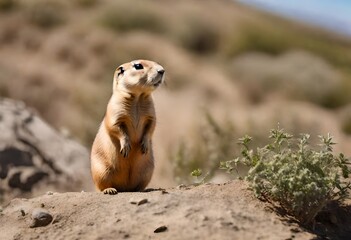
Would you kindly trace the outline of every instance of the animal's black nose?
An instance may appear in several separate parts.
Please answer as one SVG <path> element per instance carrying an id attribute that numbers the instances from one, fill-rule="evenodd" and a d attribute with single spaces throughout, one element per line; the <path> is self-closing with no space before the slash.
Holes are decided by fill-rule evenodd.
<path id="1" fill-rule="evenodd" d="M 158 73 L 162 75 L 164 74 L 165 70 L 163 69 L 159 69 L 161 70 L 157 70 Z"/>

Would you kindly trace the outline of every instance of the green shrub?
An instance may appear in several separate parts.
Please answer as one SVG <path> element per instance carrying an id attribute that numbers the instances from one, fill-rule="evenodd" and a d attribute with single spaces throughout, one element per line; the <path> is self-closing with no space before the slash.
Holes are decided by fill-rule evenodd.
<path id="1" fill-rule="evenodd" d="M 194 179 L 194 184 L 196 185 L 200 185 L 205 183 L 206 179 L 209 175 L 209 172 L 207 173 L 203 176 L 203 174 L 202 170 L 198 168 L 198 169 L 193 170 L 190 174 Z"/>
<path id="2" fill-rule="evenodd" d="M 347 197 L 351 183 L 345 180 L 350 173 L 348 166 L 349 162 L 342 153 L 336 157 L 333 153 L 333 145 L 335 144 L 329 134 L 326 137 L 320 136 L 320 149 L 315 150 L 310 147 L 308 141 L 310 137 L 308 134 L 303 134 L 296 143 L 291 135 L 278 128 L 279 129 L 272 130 L 270 135 L 271 143 L 255 151 L 249 148 L 249 144 L 253 138 L 246 136 L 238 140 L 242 146 L 242 157 L 229 161 L 221 163 L 221 168 L 231 172 L 235 170 L 238 162 L 250 167 L 246 178 L 257 197 L 263 198 L 273 203 L 277 203 L 289 214 L 293 216 L 303 224 L 307 225 L 313 222 L 316 215 L 329 203 L 334 200 L 340 201 Z"/>

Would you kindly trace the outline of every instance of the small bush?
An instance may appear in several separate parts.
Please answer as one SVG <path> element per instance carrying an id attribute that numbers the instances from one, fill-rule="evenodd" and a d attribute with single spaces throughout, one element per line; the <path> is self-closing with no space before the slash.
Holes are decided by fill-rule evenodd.
<path id="1" fill-rule="evenodd" d="M 99 0 L 75 0 L 75 2 L 78 6 L 85 7 L 91 7 L 96 5 L 98 1 Z"/>
<path id="2" fill-rule="evenodd" d="M 339 120 L 341 128 L 342 132 L 348 135 L 351 135 L 351 104 L 348 104 L 348 105 L 339 110 Z"/>
<path id="3" fill-rule="evenodd" d="M 9 96 L 9 92 L 8 88 L 4 83 L 0 82 L 0 97 L 7 97 Z"/>
<path id="4" fill-rule="evenodd" d="M 180 44 L 187 49 L 192 51 L 196 53 L 203 54 L 215 52 L 218 48 L 220 43 L 220 36 L 218 32 L 218 29 L 205 22 L 201 19 L 193 17 L 188 19 L 183 23 L 185 23 L 184 30 L 179 32 L 177 38 L 179 38 Z"/>
<path id="5" fill-rule="evenodd" d="M 347 134 L 350 135 L 351 135 L 351 119 L 346 120 L 348 121 L 345 120 L 342 124 L 342 131 Z"/>
<path id="6" fill-rule="evenodd" d="M 124 32 L 136 30 L 141 30 L 148 31 L 156 33 L 161 32 L 164 30 L 163 22 L 157 14 L 150 9 L 133 6 L 133 8 L 129 7 L 120 6 L 109 10 L 102 16 L 102 24 L 107 27 L 113 30 L 118 31 Z"/>
<path id="7" fill-rule="evenodd" d="M 248 136 L 242 137 L 239 141 L 243 148 L 241 152 L 242 156 L 234 160 L 221 163 L 221 168 L 231 172 L 236 169 L 236 164 L 241 163 L 250 167 L 250 169 L 245 179 L 249 182 L 252 189 L 257 197 L 263 198 L 273 203 L 277 202 L 285 211 L 293 216 L 303 224 L 309 224 L 313 222 L 317 214 L 329 203 L 333 200 L 340 201 L 347 197 L 351 183 L 344 181 L 350 173 L 348 166 L 349 162 L 342 153 L 336 157 L 333 153 L 333 145 L 335 144 L 329 134 L 326 137 L 320 136 L 320 149 L 315 150 L 310 147 L 308 141 L 310 137 L 308 134 L 304 134 L 299 138 L 297 143 L 294 142 L 293 136 L 278 128 L 271 131 L 270 139 L 272 139 L 271 143 L 255 151 L 249 148 L 249 144 L 253 138 Z"/>
<path id="8" fill-rule="evenodd" d="M 14 0 L 0 0 L 0 11 L 7 11 L 12 9 L 16 6 L 16 2 L 18 1 Z"/>
<path id="9" fill-rule="evenodd" d="M 46 1 L 44 2 L 40 1 L 30 7 L 28 17 L 30 22 L 39 27 L 45 29 L 49 29 L 57 26 L 63 23 L 64 21 L 64 16 L 63 7 L 59 2 L 51 1 Z"/>

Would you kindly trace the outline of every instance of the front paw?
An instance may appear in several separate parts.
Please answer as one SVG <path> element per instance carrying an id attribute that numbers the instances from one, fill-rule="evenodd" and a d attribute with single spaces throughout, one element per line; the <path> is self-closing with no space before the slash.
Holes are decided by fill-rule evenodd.
<path id="1" fill-rule="evenodd" d="M 127 158 L 131 149 L 131 146 L 129 142 L 127 141 L 123 144 L 121 144 L 121 147 L 120 152 L 124 158 Z"/>
<path id="2" fill-rule="evenodd" d="M 149 147 L 149 141 L 147 139 L 143 139 L 141 143 L 141 152 L 144 154 L 148 153 Z"/>

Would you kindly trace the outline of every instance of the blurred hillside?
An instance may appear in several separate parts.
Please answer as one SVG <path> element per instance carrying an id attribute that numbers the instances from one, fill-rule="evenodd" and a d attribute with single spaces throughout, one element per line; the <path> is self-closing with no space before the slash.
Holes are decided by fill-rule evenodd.
<path id="1" fill-rule="evenodd" d="M 330 132 L 338 143 L 337 150 L 350 154 L 351 132 L 351 40 L 256 11 L 229 0 L 150 0 L 146 1 L 108 0 L 73 0 L 69 1 L 49 0 L 0 0 L 0 96 L 22 100 L 34 108 L 53 126 L 90 147 L 104 113 L 112 88 L 112 76 L 115 68 L 122 63 L 141 58 L 157 61 L 165 67 L 167 75 L 167 85 L 155 92 L 155 100 L 158 122 L 154 140 L 156 163 L 156 171 L 152 185 L 165 186 L 174 184 L 173 177 L 186 177 L 193 168 L 215 169 L 219 160 L 229 160 L 237 150 L 236 138 L 248 133 L 259 139 L 279 122 L 280 126 L 295 133 L 306 132 L 314 134 L 324 134 Z"/>

